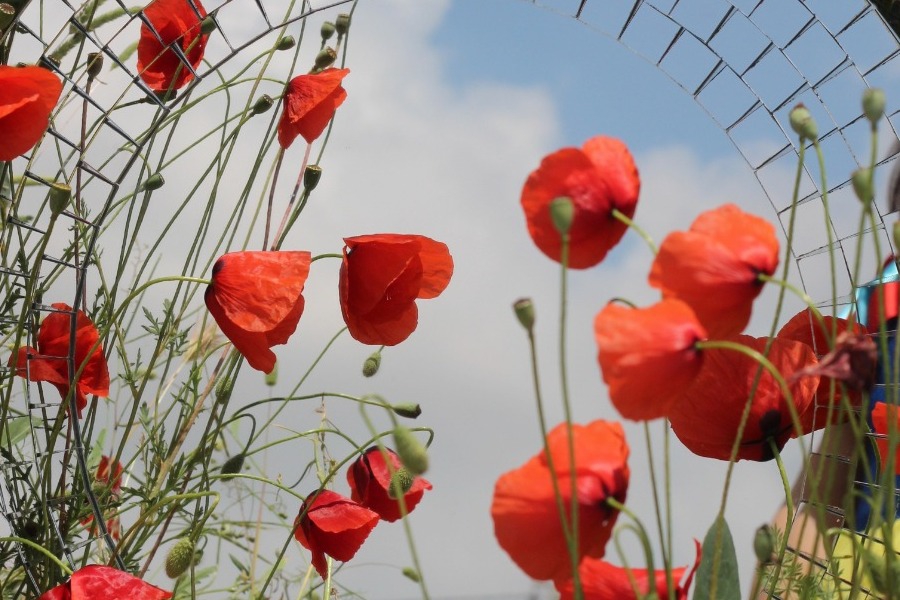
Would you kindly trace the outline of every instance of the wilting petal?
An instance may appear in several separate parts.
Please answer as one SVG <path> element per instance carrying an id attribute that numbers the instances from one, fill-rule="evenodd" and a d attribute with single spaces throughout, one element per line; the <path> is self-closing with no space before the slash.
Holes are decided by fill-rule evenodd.
<path id="1" fill-rule="evenodd" d="M 141 26 L 141 34 L 137 50 L 137 69 L 142 80 L 154 91 L 178 90 L 195 77 L 170 46 L 178 46 L 187 59 L 192 68 L 196 70 L 202 61 L 208 36 L 201 33 L 201 22 L 207 13 L 199 0 L 154 0 L 143 11 L 146 18 L 152 25 L 159 37 L 143 22 Z"/>
<path id="2" fill-rule="evenodd" d="M 686 447 L 698 455 L 725 460 L 729 459 L 742 414 L 761 368 L 755 360 L 737 351 L 724 349 L 706 349 L 703 367 L 692 385 L 672 405 L 669 416 L 673 431 Z M 773 458 L 772 442 L 779 451 L 794 434 L 794 425 L 788 403 L 775 379 L 763 369 L 751 405 L 750 415 L 743 433 L 737 459 L 764 461 Z M 813 362 L 815 358 L 810 347 L 798 342 L 774 338 L 768 358 L 787 381 L 793 373 Z M 812 402 L 818 385 L 818 377 L 812 376 L 789 384 L 797 414 L 803 415 Z M 767 339 L 738 336 L 733 340 L 759 352 L 764 350 Z"/>
<path id="3" fill-rule="evenodd" d="M 321 135 L 333 117 L 338 107 L 345 101 L 347 94 L 342 85 L 342 81 L 350 71 L 346 69 L 329 68 L 319 72 L 297 76 L 289 82 L 283 98 L 283 111 L 278 128 L 279 145 L 286 150 L 298 136 L 302 136 L 310 144 Z"/>
<path id="4" fill-rule="evenodd" d="M 31 149 L 39 140 L 47 128 L 50 114 L 56 105 L 62 90 L 62 84 L 59 78 L 47 69 L 35 66 L 13 67 L 2 65 L 0 69 L 0 161 L 9 161 Z"/>
<path id="5" fill-rule="evenodd" d="M 707 338 L 706 332 L 689 307 L 678 299 L 666 299 L 648 308 L 640 309 L 609 303 L 595 318 L 595 331 L 599 352 L 598 357 L 604 380 L 609 387 L 610 399 L 623 417 L 635 420 L 646 420 L 665 416 L 672 402 L 693 380 L 702 366 L 702 352 L 695 348 L 696 342 Z"/>
<path id="6" fill-rule="evenodd" d="M 712 338 L 724 338 L 740 333 L 749 321 L 753 301 L 762 289 L 758 274 L 772 275 L 778 264 L 778 241 L 773 227 L 765 220 L 742 211 L 731 204 L 701 214 L 687 232 L 674 232 L 665 238 L 653 263 L 649 277 L 650 286 L 660 289 L 665 298 L 678 298 L 689 304 Z"/>
<path id="7" fill-rule="evenodd" d="M 543 253 L 558 263 L 561 259 L 561 237 L 550 218 L 550 203 L 558 197 L 569 197 L 575 207 L 570 235 L 568 267 L 582 269 L 600 263 L 610 249 L 618 243 L 628 228 L 611 215 L 614 208 L 630 218 L 635 213 L 640 187 L 640 181 L 635 163 L 625 144 L 614 138 L 599 136 L 587 141 L 582 148 L 564 148 L 545 157 L 538 168 L 530 174 L 522 190 L 521 203 L 532 239 Z"/>
<path id="8" fill-rule="evenodd" d="M 153 586 L 134 576 L 114 568 L 102 565 L 88 565 L 74 572 L 69 581 L 46 592 L 40 596 L 38 600 L 165 600 L 172 598 L 172 593 Z"/>
<path id="9" fill-rule="evenodd" d="M 347 477 L 351 490 L 351 499 L 376 512 L 383 520 L 392 522 L 401 518 L 398 500 L 390 496 L 391 476 L 383 454 L 378 447 L 371 447 L 353 463 L 347 473 Z M 425 491 L 432 489 L 431 483 L 421 477 L 411 475 L 412 484 L 403 496 L 407 513 L 411 512 L 423 497 Z M 389 449 L 385 449 L 390 459 L 390 463 L 396 472 L 403 465 L 396 453 Z"/>
<path id="10" fill-rule="evenodd" d="M 553 478 L 557 481 L 567 517 L 571 518 L 572 478 L 574 478 L 578 503 L 578 557 L 602 557 L 618 513 L 605 503 L 610 497 L 624 503 L 630 473 L 627 465 L 628 449 L 620 424 L 597 420 L 585 426 L 573 425 L 573 440 L 575 452 L 574 469 L 569 462 L 569 439 L 565 423 L 548 433 L 547 440 L 554 467 L 552 472 L 543 451 L 520 467 L 503 475 L 496 482 L 491 511 L 497 540 L 513 561 L 529 576 L 536 579 L 558 579 L 570 574 L 571 564 L 554 493 Z"/>

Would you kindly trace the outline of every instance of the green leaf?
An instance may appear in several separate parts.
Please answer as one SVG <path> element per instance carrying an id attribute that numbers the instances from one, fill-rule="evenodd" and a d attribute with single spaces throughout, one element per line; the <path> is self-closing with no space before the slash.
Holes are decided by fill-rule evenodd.
<path id="1" fill-rule="evenodd" d="M 740 600 L 741 596 L 738 572 L 738 565 L 732 537 L 729 529 L 724 519 L 718 518 L 708 531 L 704 539 L 702 560 L 696 575 L 696 581 L 693 600 Z M 715 598 L 711 597 L 714 562 L 717 562 Z"/>
<path id="2" fill-rule="evenodd" d="M 4 447 L 15 445 L 26 437 L 30 430 L 32 425 L 36 427 L 42 423 L 39 419 L 32 417 L 30 419 L 25 417 L 17 417 L 9 420 L 7 425 L 0 434 L 0 443 Z"/>

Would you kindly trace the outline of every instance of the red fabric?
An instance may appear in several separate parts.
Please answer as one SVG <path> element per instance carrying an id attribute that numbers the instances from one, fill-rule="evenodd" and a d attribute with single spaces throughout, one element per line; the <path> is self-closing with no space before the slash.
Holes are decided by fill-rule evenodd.
<path id="1" fill-rule="evenodd" d="M 137 50 L 137 69 L 142 80 L 154 91 L 178 90 L 192 80 L 195 76 L 170 47 L 175 46 L 179 47 L 193 69 L 197 69 L 202 61 L 208 36 L 201 33 L 201 21 L 207 14 L 200 0 L 154 0 L 143 11 L 145 16 L 159 35 L 159 37 L 143 22 Z"/>
<path id="2" fill-rule="evenodd" d="M 353 463 L 347 472 L 347 479 L 351 489 L 351 499 L 376 512 L 385 521 L 393 522 L 401 518 L 401 514 L 398 500 L 389 495 L 391 479 L 390 472 L 384 456 L 378 447 L 371 447 Z M 423 497 L 425 491 L 432 489 L 431 483 L 421 477 L 416 476 L 407 492 L 403 496 L 407 513 L 411 512 Z M 391 466 L 396 470 L 403 466 L 397 454 L 389 449 L 385 449 L 389 457 Z"/>
<path id="3" fill-rule="evenodd" d="M 40 139 L 47 128 L 50 114 L 56 105 L 62 90 L 62 84 L 59 78 L 47 69 L 35 66 L 13 67 L 2 65 L 0 69 L 0 161 L 9 161 L 31 149 Z"/>
<path id="4" fill-rule="evenodd" d="M 278 127 L 278 137 L 280 146 L 286 150 L 298 136 L 302 136 L 310 144 L 321 135 L 333 117 L 338 107 L 345 101 L 347 94 L 341 83 L 343 79 L 350 71 L 346 69 L 329 68 L 317 73 L 297 76 L 289 82 L 283 101 L 283 111 Z"/>

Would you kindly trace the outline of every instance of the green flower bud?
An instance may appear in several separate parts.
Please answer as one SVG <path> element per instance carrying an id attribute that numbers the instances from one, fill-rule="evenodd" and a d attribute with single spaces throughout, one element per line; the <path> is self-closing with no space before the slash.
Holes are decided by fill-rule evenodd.
<path id="1" fill-rule="evenodd" d="M 282 51 L 288 50 L 294 47 L 296 44 L 295 37 L 288 35 L 284 36 L 277 41 L 276 48 L 277 50 Z"/>
<path id="2" fill-rule="evenodd" d="M 71 198 L 71 188 L 67 185 L 59 183 L 55 183 L 51 185 L 49 193 L 49 205 L 51 212 L 54 216 L 58 215 L 64 211 L 69 205 Z"/>
<path id="3" fill-rule="evenodd" d="M 391 478 L 388 490 L 389 497 L 395 499 L 402 497 L 410 490 L 414 482 L 414 477 L 407 468 L 402 467 L 395 471 L 395 472 Z"/>
<path id="4" fill-rule="evenodd" d="M 574 204 L 570 198 L 566 197 L 558 197 L 551 201 L 549 209 L 554 226 L 561 235 L 567 234 L 571 227 L 574 216 Z"/>
<path id="5" fill-rule="evenodd" d="M 419 574 L 414 568 L 410 567 L 406 567 L 402 569 L 402 574 L 413 582 L 418 583 L 421 581 Z"/>
<path id="6" fill-rule="evenodd" d="M 318 165 L 308 165 L 304 172 L 303 183 L 305 190 L 311 191 L 316 188 L 321 178 L 322 170 Z"/>
<path id="7" fill-rule="evenodd" d="M 169 578 L 176 579 L 186 572 L 192 565 L 194 557 L 194 545 L 190 538 L 181 538 L 170 549 L 165 561 L 165 572 Z"/>
<path id="8" fill-rule="evenodd" d="M 793 108 L 789 115 L 790 124 L 795 133 L 799 135 L 802 140 L 816 141 L 818 137 L 818 129 L 816 123 L 808 109 L 801 103 Z"/>
<path id="9" fill-rule="evenodd" d="M 252 108 L 251 111 L 253 115 L 261 114 L 267 112 L 273 106 L 275 101 L 271 96 L 265 94 L 257 99 Z"/>
<path id="10" fill-rule="evenodd" d="M 894 222 L 892 232 L 894 243 L 894 248 L 900 247 L 900 220 Z"/>
<path id="11" fill-rule="evenodd" d="M 103 64 L 103 55 L 98 52 L 93 52 L 87 54 L 87 68 L 86 68 L 89 78 L 96 78 L 101 72 Z"/>
<path id="12" fill-rule="evenodd" d="M 349 29 L 351 19 L 350 14 L 344 13 L 340 13 L 337 17 L 334 23 L 335 30 L 336 30 L 339 36 L 345 35 Z"/>
<path id="13" fill-rule="evenodd" d="M 202 20 L 200 28 L 203 35 L 208 35 L 217 29 L 217 24 L 213 16 L 209 15 Z"/>
<path id="14" fill-rule="evenodd" d="M 871 169 L 864 167 L 853 172 L 851 179 L 852 186 L 855 194 L 862 203 L 867 204 L 873 200 L 874 196 L 872 185 L 872 173 Z"/>
<path id="15" fill-rule="evenodd" d="M 426 472 L 428 467 L 428 459 L 427 450 L 413 433 L 412 431 L 401 425 L 397 425 L 393 431 L 393 439 L 395 449 L 403 464 L 409 472 L 415 475 L 420 475 Z"/>
<path id="16" fill-rule="evenodd" d="M 320 50 L 315 59 L 314 65 L 316 70 L 322 70 L 332 65 L 335 61 L 337 57 L 335 50 L 330 47 L 327 47 Z"/>
<path id="17" fill-rule="evenodd" d="M 372 377 L 378 372 L 381 362 L 381 352 L 377 351 L 370 355 L 365 361 L 362 370 L 363 375 L 366 377 Z"/>
<path id="18" fill-rule="evenodd" d="M 220 474 L 224 476 L 229 476 L 241 473 L 245 459 L 245 453 L 240 453 L 227 459 L 220 469 Z"/>
<path id="19" fill-rule="evenodd" d="M 321 36 L 323 43 L 331 38 L 334 34 L 336 30 L 334 23 L 329 21 L 325 21 L 322 25 L 320 31 Z"/>
<path id="20" fill-rule="evenodd" d="M 264 379 L 266 386 L 272 387 L 277 384 L 278 372 L 277 362 L 270 373 L 265 374 Z"/>
<path id="21" fill-rule="evenodd" d="M 767 524 L 759 527 L 755 534 L 753 543 L 754 553 L 761 564 L 770 564 L 774 558 L 774 551 L 776 543 L 776 537 L 773 528 Z"/>
<path id="22" fill-rule="evenodd" d="M 155 173 L 148 178 L 141 184 L 140 189 L 142 191 L 152 191 L 156 190 L 160 188 L 165 184 L 165 180 L 161 173 Z"/>
<path id="23" fill-rule="evenodd" d="M 521 324 L 528 332 L 532 332 L 535 319 L 535 312 L 532 300 L 529 298 L 522 298 L 514 302 L 513 306 L 515 314 Z"/>
<path id="24" fill-rule="evenodd" d="M 224 403 L 230 399 L 233 390 L 234 382 L 229 378 L 224 376 L 220 378 L 215 387 L 215 397 L 217 402 Z"/>
<path id="25" fill-rule="evenodd" d="M 420 416 L 422 411 L 419 404 L 398 404 L 390 406 L 395 414 L 402 417 L 414 419 Z"/>
<path id="26" fill-rule="evenodd" d="M 863 94 L 862 104 L 864 113 L 867 119 L 874 125 L 880 120 L 884 113 L 886 103 L 886 99 L 884 91 L 878 88 L 867 88 Z"/>

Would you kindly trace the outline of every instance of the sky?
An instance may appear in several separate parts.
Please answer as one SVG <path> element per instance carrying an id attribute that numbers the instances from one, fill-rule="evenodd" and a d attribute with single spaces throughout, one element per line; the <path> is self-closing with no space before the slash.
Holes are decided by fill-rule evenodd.
<path id="1" fill-rule="evenodd" d="M 636 220 L 658 242 L 672 229 L 686 229 L 701 211 L 729 202 L 776 222 L 774 206 L 790 198 L 793 164 L 788 158 L 765 169 L 765 192 L 746 161 L 710 113 L 663 70 L 605 33 L 596 14 L 590 26 L 564 15 L 577 3 L 567 0 L 548 1 L 549 9 L 522 0 L 394 0 L 359 2 L 346 55 L 348 99 L 338 112 L 322 165 L 323 179 L 285 245 L 318 253 L 341 252 L 342 237 L 385 232 L 422 234 L 448 244 L 456 265 L 453 280 L 441 297 L 419 303 L 419 328 L 405 343 L 385 351 L 379 375 L 365 380 L 359 370 L 371 350 L 343 335 L 319 366 L 300 393 L 328 390 L 356 394 L 378 393 L 393 402 L 420 402 L 423 412 L 418 423 L 435 428 L 427 477 L 434 486 L 409 518 L 432 599 L 519 598 L 544 589 L 524 576 L 494 541 L 489 511 L 494 481 L 538 452 L 540 445 L 526 338 L 510 307 L 520 297 L 534 298 L 541 378 L 551 424 L 560 422 L 558 358 L 559 268 L 530 242 L 518 199 L 524 180 L 546 154 L 598 135 L 618 136 L 632 149 L 643 181 Z M 600 376 L 593 333 L 593 316 L 615 295 L 646 305 L 657 298 L 645 281 L 652 256 L 639 237 L 629 234 L 598 268 L 570 273 L 567 369 L 576 421 L 618 420 Z M 280 380 L 272 390 L 262 389 L 260 377 L 246 369 L 236 392 L 247 399 L 290 391 L 297 372 L 305 369 L 343 323 L 337 301 L 337 261 L 315 262 L 305 291 L 306 311 L 289 345 L 278 348 Z M 693 539 L 703 537 L 719 506 L 726 464 L 693 456 L 672 438 L 672 461 L 675 565 L 687 565 L 694 557 Z M 399 572 L 411 561 L 401 526 L 382 523 L 339 574 L 341 583 L 369 600 L 418 598 L 418 588 Z M 775 464 L 737 464 L 726 513 L 740 557 L 742 590 L 749 587 L 752 533 L 775 513 L 783 497 Z M 642 426 L 626 422 L 632 474 L 628 505 L 650 529 L 655 528 Z M 272 427 L 272 435 L 314 428 L 322 417 L 315 402 L 288 409 Z M 306 444 L 267 458 L 271 476 L 296 481 L 296 466 L 308 460 Z M 195 175 L 188 160 L 167 167 L 165 202 L 177 203 Z M 326 416 L 351 434 L 365 435 L 356 406 L 329 399 Z M 237 39 L 262 27 L 245 9 L 221 12 L 222 27 Z M 776 295 L 768 289 L 760 296 L 749 330 L 759 336 L 767 330 Z M 812 201 L 800 226 L 805 249 L 813 249 L 825 237 Z M 308 62 L 318 48 L 317 27 L 339 11 L 332 8 L 310 18 L 301 56 Z M 164 250 L 158 271 L 181 268 L 176 245 Z M 239 506 L 246 491 L 231 484 L 222 488 L 224 505 Z M 219 115 L 197 112 L 185 130 L 204 131 Z M 286 153 L 284 173 L 296 173 L 304 150 L 297 145 Z M 180 242 L 190 241 L 196 229 L 187 212 L 179 223 Z M 99 94 L 115 94 L 117 73 L 110 71 Z M 286 559 L 304 565 L 308 554 L 293 544 Z M 790 443 L 786 461 L 797 472 L 799 443 Z M 224 222 L 230 197 L 224 192 L 214 223 Z M 650 424 L 654 447 L 659 448 L 664 424 Z M 279 181 L 280 199 L 289 193 L 290 175 Z M 849 215 L 855 207 L 851 199 L 835 208 Z M 241 185 L 240 175 L 223 174 L 225 182 Z M 677 62 L 664 67 L 688 78 Z M 594 8 L 626 5 L 593 0 Z M 235 163 L 256 158 L 239 150 Z M 657 30 L 649 26 L 640 30 L 649 40 Z M 781 321 L 800 308 L 793 301 Z M 628 43 L 650 52 L 638 37 Z M 335 489 L 348 493 L 341 474 Z M 152 210 L 173 210 L 161 200 Z M 279 94 L 279 85 L 269 81 L 270 93 Z M 287 69 L 285 57 L 275 57 L 276 64 Z"/>

